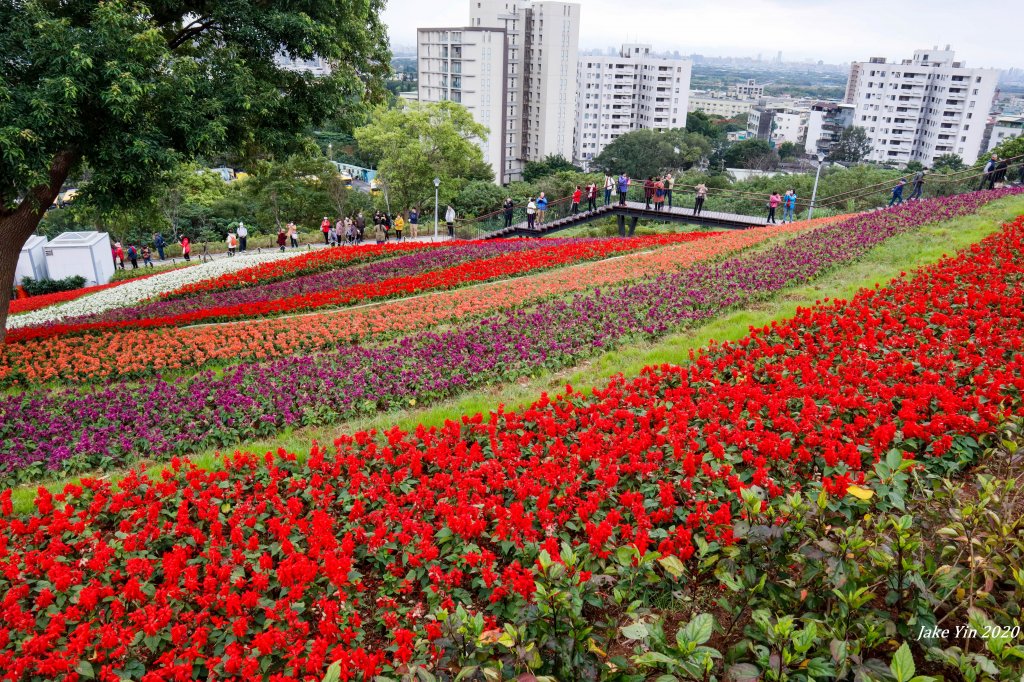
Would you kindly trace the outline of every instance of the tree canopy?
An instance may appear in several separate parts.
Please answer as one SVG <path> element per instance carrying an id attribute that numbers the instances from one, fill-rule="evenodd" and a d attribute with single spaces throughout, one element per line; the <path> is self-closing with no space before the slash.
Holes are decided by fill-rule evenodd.
<path id="1" fill-rule="evenodd" d="M 828 161 L 839 162 L 858 163 L 870 153 L 872 146 L 863 127 L 852 126 L 843 130 L 828 156 Z"/>
<path id="2" fill-rule="evenodd" d="M 143 200 L 166 170 L 197 155 L 226 153 L 251 158 L 267 153 L 300 149 L 307 142 L 303 130 L 365 99 L 380 99 L 389 65 L 387 38 L 379 16 L 385 0 L 312 0 L 296 3 L 194 2 L 109 0 L 98 2 L 0 1 L 0 190 L 0 280 L 11 281 L 18 252 L 67 178 L 85 166 L 90 174 L 81 199 L 105 208 Z M 333 66 L 330 76 L 319 77 L 277 68 L 273 58 L 281 52 L 296 58 L 323 57 Z M 0 283 L 0 339 L 11 287 Z"/>
<path id="3" fill-rule="evenodd" d="M 485 163 L 478 142 L 486 139 L 488 132 L 486 127 L 474 121 L 466 108 L 454 102 L 445 101 L 436 103 L 409 102 L 396 109 L 379 108 L 371 115 L 371 123 L 355 130 L 355 136 L 362 150 L 372 150 L 376 157 L 378 177 L 386 187 L 393 210 L 403 210 L 411 206 L 434 204 L 434 177 L 441 179 L 442 201 L 450 201 L 461 184 L 452 180 L 493 180 L 493 173 Z"/>
<path id="4" fill-rule="evenodd" d="M 633 177 L 649 177 L 668 171 L 689 169 L 711 152 L 711 145 L 703 135 L 688 132 L 683 129 L 660 131 L 648 129 L 642 129 L 624 134 L 613 141 L 592 161 L 594 167 L 608 174 L 626 173 Z"/>
<path id="5" fill-rule="evenodd" d="M 745 168 L 761 170 L 769 170 L 776 167 L 779 162 L 779 157 L 773 149 L 767 140 L 757 139 L 749 139 L 737 142 L 729 146 L 724 153 L 724 160 L 727 167 L 732 168 Z"/>
<path id="6" fill-rule="evenodd" d="M 532 161 L 526 163 L 523 172 L 523 180 L 527 182 L 533 182 L 541 178 L 563 171 L 575 171 L 579 172 L 583 170 L 576 166 L 559 154 L 550 154 L 541 161 L 536 162 Z"/>

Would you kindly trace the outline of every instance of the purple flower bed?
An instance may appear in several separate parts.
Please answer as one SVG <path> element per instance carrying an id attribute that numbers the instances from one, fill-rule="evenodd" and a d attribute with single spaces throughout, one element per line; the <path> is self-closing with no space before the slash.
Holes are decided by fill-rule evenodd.
<path id="1" fill-rule="evenodd" d="M 361 266 L 349 267 L 241 289 L 206 293 L 172 300 L 157 300 L 134 306 L 61 320 L 61 324 L 72 324 L 147 319 L 186 313 L 199 309 L 221 307 L 288 298 L 294 296 L 334 290 L 357 284 L 373 283 L 391 278 L 418 274 L 450 267 L 468 261 L 492 258 L 503 254 L 533 250 L 566 242 L 565 238 L 545 240 L 498 240 L 483 242 L 468 242 L 447 248 L 426 250 Z"/>
<path id="2" fill-rule="evenodd" d="M 362 413 L 407 406 L 413 398 L 420 404 L 484 385 L 505 381 L 534 372 L 537 367 L 560 368 L 635 337 L 656 337 L 691 322 L 706 320 L 733 306 L 819 275 L 836 265 L 855 259 L 885 240 L 923 224 L 971 213 L 986 202 L 1020 190 L 1002 190 L 920 202 L 846 220 L 799 236 L 762 253 L 733 258 L 617 288 L 588 292 L 567 300 L 553 300 L 529 309 L 496 314 L 443 333 L 415 333 L 383 348 L 348 347 L 337 352 L 234 367 L 219 376 L 209 371 L 170 383 L 156 379 L 137 386 L 119 382 L 92 393 L 73 390 L 0 399 L 0 478 L 19 479 L 18 471 L 31 466 L 30 475 L 45 468 L 58 469 L 72 456 L 92 464 L 140 456 L 191 452 L 273 434 L 290 425 L 331 423 Z"/>

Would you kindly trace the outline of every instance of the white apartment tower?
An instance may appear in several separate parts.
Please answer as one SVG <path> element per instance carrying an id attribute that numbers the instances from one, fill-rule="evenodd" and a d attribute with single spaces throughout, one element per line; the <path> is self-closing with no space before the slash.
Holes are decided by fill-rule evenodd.
<path id="1" fill-rule="evenodd" d="M 928 166 L 944 154 L 956 154 L 968 163 L 973 163 L 981 152 L 982 141 L 998 81 L 999 70 L 967 68 L 965 64 L 954 60 L 956 54 L 946 45 L 946 49 L 916 50 L 913 58 L 891 63 L 882 58 L 852 63 L 845 101 L 855 107 L 853 125 L 864 128 L 873 147 L 867 160 L 902 165 L 916 161 Z"/>
<path id="2" fill-rule="evenodd" d="M 651 56 L 651 45 L 627 44 L 622 46 L 619 56 L 581 56 L 577 67 L 579 94 L 575 125 L 574 163 L 585 168 L 605 147 L 622 134 L 644 128 L 662 130 L 685 127 L 692 63 L 688 60 L 663 58 Z"/>
<path id="3" fill-rule="evenodd" d="M 568 159 L 572 157 L 577 88 L 575 67 L 578 51 L 580 7 L 577 3 L 540 1 L 470 0 L 470 26 L 454 28 L 418 28 L 419 100 L 426 102 L 453 100 L 465 105 L 476 121 L 488 127 L 490 136 L 483 146 L 485 159 L 494 169 L 496 180 L 500 185 L 520 178 L 526 161 L 539 160 L 550 154 L 559 154 Z"/>

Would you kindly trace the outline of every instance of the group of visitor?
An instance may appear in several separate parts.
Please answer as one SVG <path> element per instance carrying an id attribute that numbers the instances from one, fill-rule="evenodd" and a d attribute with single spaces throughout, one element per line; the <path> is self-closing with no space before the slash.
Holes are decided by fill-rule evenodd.
<path id="1" fill-rule="evenodd" d="M 134 244 L 129 244 L 127 248 L 123 247 L 120 241 L 116 241 L 111 248 L 115 267 L 124 270 L 126 260 L 131 263 L 132 269 L 139 269 L 138 259 L 142 258 L 144 267 L 154 267 L 151 256 L 151 249 L 147 246 L 140 247 Z"/>
<path id="2" fill-rule="evenodd" d="M 1000 159 L 997 154 L 992 154 L 990 159 L 985 164 L 980 184 L 979 183 L 978 190 L 983 190 L 987 184 L 989 190 L 1003 187 L 1007 181 L 1007 177 L 1009 168 L 1009 160 L 1005 158 Z M 1024 185 L 1024 163 L 1020 164 L 1018 182 Z"/>
<path id="3" fill-rule="evenodd" d="M 792 223 L 795 219 L 795 213 L 797 201 L 797 195 L 795 189 L 788 189 L 784 195 L 780 195 L 778 191 L 773 191 L 769 198 L 767 203 L 768 213 L 766 222 L 769 224 L 777 224 L 776 217 L 776 210 L 781 204 L 783 208 L 782 223 Z"/>

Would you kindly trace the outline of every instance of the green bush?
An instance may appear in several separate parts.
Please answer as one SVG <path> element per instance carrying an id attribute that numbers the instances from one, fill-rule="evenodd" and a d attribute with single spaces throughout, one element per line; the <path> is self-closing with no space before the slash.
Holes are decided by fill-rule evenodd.
<path id="1" fill-rule="evenodd" d="M 25 291 L 30 296 L 36 296 L 79 289 L 85 285 L 85 278 L 77 275 L 57 280 L 46 279 L 40 280 L 35 280 L 30 277 L 23 277 L 21 284 Z"/>

